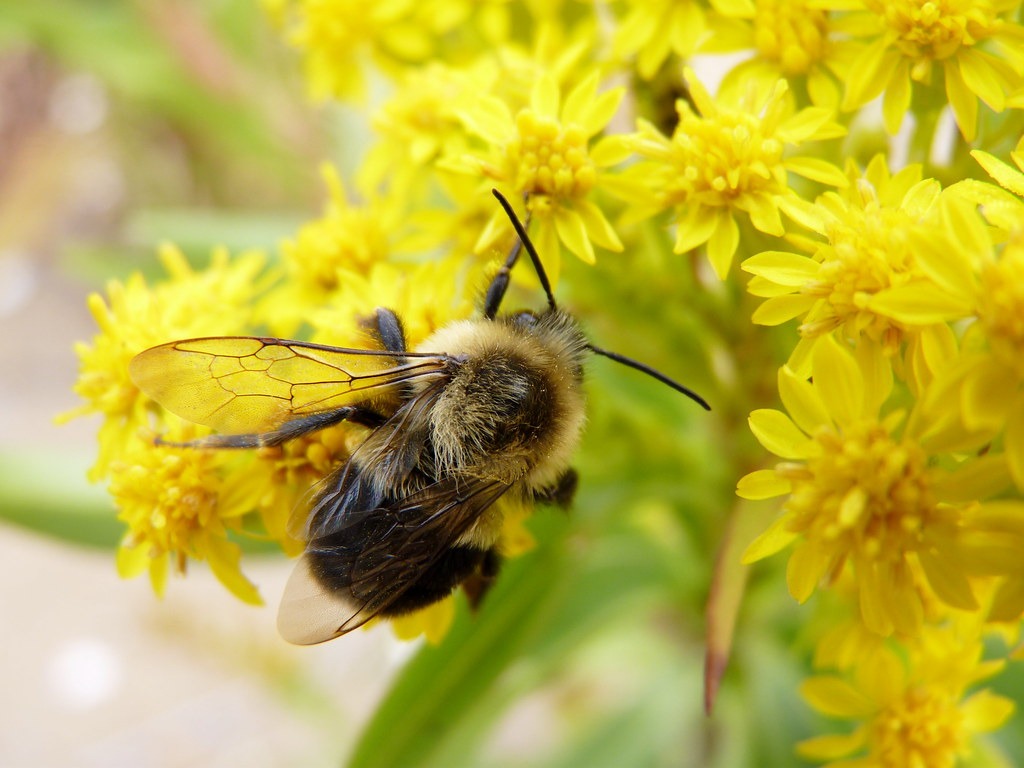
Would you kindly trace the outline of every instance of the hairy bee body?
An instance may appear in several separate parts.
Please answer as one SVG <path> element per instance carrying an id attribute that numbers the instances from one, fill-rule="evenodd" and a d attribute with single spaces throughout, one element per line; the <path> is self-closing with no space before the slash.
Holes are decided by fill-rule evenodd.
<path id="1" fill-rule="evenodd" d="M 435 506 L 439 492 L 475 512 L 454 540 L 410 583 L 376 612 L 384 616 L 400 615 L 438 601 L 472 577 L 487 582 L 496 574 L 500 556 L 495 546 L 503 524 L 499 508 L 489 503 L 500 496 L 555 499 L 555 490 L 572 482 L 569 463 L 583 427 L 582 363 L 587 353 L 586 341 L 575 319 L 557 309 L 535 315 L 525 312 L 506 317 L 455 322 L 442 328 L 418 346 L 417 353 L 442 349 L 449 364 L 435 375 L 418 379 L 409 384 L 397 409 L 324 484 L 314 500 L 306 534 L 307 550 L 289 582 L 279 617 L 279 630 L 288 641 L 304 644 L 335 636 L 339 616 L 357 615 L 368 597 L 387 592 L 394 574 L 382 566 L 379 578 L 366 578 L 366 543 L 395 537 L 391 530 L 423 525 L 421 508 L 407 509 L 410 497 Z M 382 553 L 382 564 L 393 553 Z"/>

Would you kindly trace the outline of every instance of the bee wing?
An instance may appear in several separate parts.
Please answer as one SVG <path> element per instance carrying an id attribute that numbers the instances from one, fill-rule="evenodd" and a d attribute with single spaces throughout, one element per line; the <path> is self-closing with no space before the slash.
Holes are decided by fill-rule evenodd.
<path id="1" fill-rule="evenodd" d="M 385 609 L 421 578 L 424 574 L 510 486 L 493 480 L 471 480 L 458 482 L 447 478 L 412 494 L 392 507 L 364 511 L 372 520 L 352 566 L 348 594 L 341 594 L 326 587 L 318 576 L 318 565 L 309 555 L 329 555 L 341 546 L 333 547 L 329 536 L 312 541 L 296 566 L 285 589 L 278 615 L 278 626 L 281 636 L 294 644 L 309 645 L 330 640 L 361 626 Z"/>
<path id="2" fill-rule="evenodd" d="M 447 356 L 343 348 L 270 338 L 250 337 L 213 337 L 178 341 L 150 348 L 134 357 L 129 366 L 130 376 L 141 390 L 172 413 L 225 434 L 264 433 L 274 429 L 291 419 L 362 403 L 405 382 L 443 371 Z"/>

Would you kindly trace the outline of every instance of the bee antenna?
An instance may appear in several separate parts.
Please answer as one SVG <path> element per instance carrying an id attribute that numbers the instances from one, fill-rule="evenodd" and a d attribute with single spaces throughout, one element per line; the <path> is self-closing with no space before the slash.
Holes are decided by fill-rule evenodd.
<path id="1" fill-rule="evenodd" d="M 688 397 L 700 405 L 709 412 L 712 408 L 700 395 L 653 368 L 645 364 L 617 353 L 602 349 L 588 343 L 588 349 L 594 353 L 611 359 L 626 366 L 642 372 L 656 379 Z"/>
<path id="2" fill-rule="evenodd" d="M 547 299 L 549 308 L 553 310 L 557 308 L 550 284 L 538 254 L 528 235 L 525 227 L 506 198 L 496 189 L 492 189 L 492 193 L 501 205 L 515 230 L 519 240 L 488 290 L 485 301 L 484 316 L 490 319 L 494 319 L 508 284 L 509 272 L 517 260 L 523 246 L 529 255 Z"/>

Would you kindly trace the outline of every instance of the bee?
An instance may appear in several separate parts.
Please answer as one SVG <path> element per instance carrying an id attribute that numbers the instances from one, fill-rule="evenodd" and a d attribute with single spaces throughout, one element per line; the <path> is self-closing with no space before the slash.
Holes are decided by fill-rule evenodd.
<path id="1" fill-rule="evenodd" d="M 172 413 L 216 430 L 218 434 L 176 445 L 197 448 L 251 448 L 274 446 L 344 421 L 368 427 L 368 437 L 314 490 L 301 534 L 306 545 L 284 590 L 278 617 L 279 634 L 289 642 L 306 646 L 337 638 L 377 616 L 395 617 L 438 602 L 460 585 L 477 601 L 497 574 L 501 562 L 497 544 L 503 518 L 494 503 L 503 497 L 569 505 L 578 480 L 570 464 L 584 425 L 583 367 L 589 354 L 603 355 L 655 377 L 711 410 L 702 397 L 644 364 L 591 345 L 573 316 L 558 307 L 539 257 L 508 201 L 495 191 L 519 238 L 485 292 L 481 318 L 456 321 L 440 328 L 414 349 L 408 349 L 401 321 L 393 311 L 381 307 L 367 323 L 379 349 L 355 349 L 263 337 L 213 337 L 178 341 L 150 348 L 130 361 L 130 375 L 141 390 Z M 547 299 L 547 309 L 498 315 L 513 267 L 525 247 Z"/>

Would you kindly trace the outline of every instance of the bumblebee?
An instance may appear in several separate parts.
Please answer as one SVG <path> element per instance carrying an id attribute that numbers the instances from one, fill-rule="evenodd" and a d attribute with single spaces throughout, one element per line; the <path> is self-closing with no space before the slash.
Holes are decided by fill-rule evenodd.
<path id="1" fill-rule="evenodd" d="M 496 546 L 503 519 L 494 502 L 505 496 L 569 505 L 578 481 L 570 463 L 584 426 L 583 365 L 590 353 L 603 355 L 652 375 L 711 410 L 701 397 L 647 366 L 590 344 L 576 320 L 557 306 L 538 255 L 509 203 L 495 190 L 518 235 L 518 241 L 485 293 L 481 318 L 451 322 L 409 350 L 399 317 L 389 309 L 378 309 L 369 324 L 379 349 L 355 349 L 260 337 L 216 337 L 177 341 L 148 349 L 131 360 L 130 375 L 142 391 L 171 412 L 220 433 L 182 445 L 198 448 L 247 448 L 274 446 L 346 420 L 369 428 L 368 437 L 316 489 L 301 532 L 306 545 L 285 588 L 278 615 L 278 629 L 286 641 L 303 645 L 327 642 L 375 618 L 402 615 L 441 600 L 461 585 L 477 600 L 497 574 L 501 560 Z M 512 269 L 525 247 L 548 300 L 546 310 L 498 315 Z"/>

